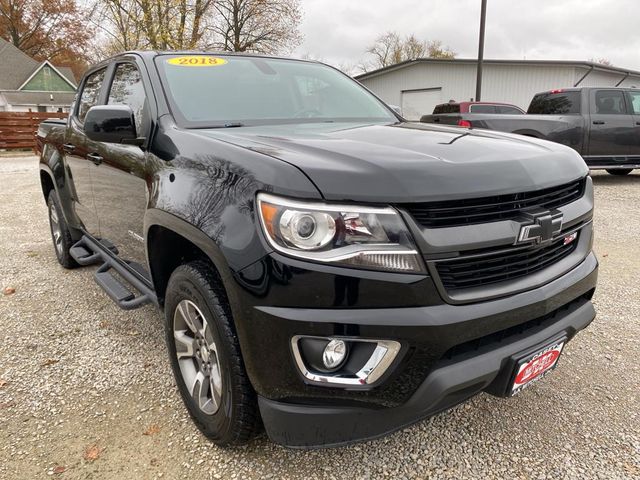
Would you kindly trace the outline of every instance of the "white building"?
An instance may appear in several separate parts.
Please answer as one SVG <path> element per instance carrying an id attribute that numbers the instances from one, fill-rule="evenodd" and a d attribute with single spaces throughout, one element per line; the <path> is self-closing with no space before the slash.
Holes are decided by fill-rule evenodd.
<path id="1" fill-rule="evenodd" d="M 475 93 L 477 61 L 473 59 L 418 59 L 408 61 L 359 75 L 355 78 L 389 104 L 401 107 L 404 117 L 410 120 L 417 120 L 423 115 L 432 113 L 434 106 L 451 100 L 460 101 L 474 100 Z M 484 60 L 481 100 L 514 104 L 526 110 L 534 94 L 553 89 L 581 86 L 603 86 L 640 87 L 640 72 L 588 62 L 536 60 Z"/>

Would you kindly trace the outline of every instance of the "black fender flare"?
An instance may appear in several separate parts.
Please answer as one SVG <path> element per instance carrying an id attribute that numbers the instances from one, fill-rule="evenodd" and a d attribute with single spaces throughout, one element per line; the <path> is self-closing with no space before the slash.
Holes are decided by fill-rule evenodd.
<path id="1" fill-rule="evenodd" d="M 68 225 L 72 228 L 72 237 L 77 241 L 81 236 L 77 227 L 82 223 L 77 217 L 72 206 L 74 193 L 72 184 L 66 176 L 64 163 L 61 155 L 55 148 L 46 143 L 39 162 L 39 172 L 42 191 L 46 203 L 47 200 L 47 194 L 42 183 L 42 173 L 46 174 L 51 181 L 53 188 L 56 192 L 61 203 L 63 216 Z"/>
<path id="2" fill-rule="evenodd" d="M 233 273 L 217 243 L 205 233 L 187 221 L 167 211 L 155 208 L 151 208 L 146 211 L 144 222 L 144 233 L 146 241 L 146 253 L 152 281 L 155 288 L 155 274 L 149 254 L 149 232 L 152 227 L 161 227 L 170 231 L 182 237 L 194 245 L 206 255 L 216 269 L 222 281 L 230 301 L 233 303 L 233 289 L 228 288 L 233 278 Z"/>

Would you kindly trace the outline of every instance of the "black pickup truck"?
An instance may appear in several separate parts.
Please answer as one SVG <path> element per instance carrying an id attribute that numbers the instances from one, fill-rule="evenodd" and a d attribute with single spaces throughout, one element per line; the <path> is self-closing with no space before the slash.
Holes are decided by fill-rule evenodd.
<path id="1" fill-rule="evenodd" d="M 421 122 L 479 128 L 520 134 L 532 137 L 550 140 L 569 146 L 581 154 L 590 169 L 605 169 L 609 173 L 615 175 L 628 175 L 633 169 L 640 168 L 640 90 L 610 87 L 602 88 L 585 87 L 553 90 L 536 94 L 532 100 L 526 115 L 510 115 L 469 113 L 463 114 L 435 114 L 421 116 Z"/>
<path id="2" fill-rule="evenodd" d="M 453 406 L 482 391 L 505 397 L 518 393 L 553 370 L 566 343 L 595 318 L 592 302 L 598 265 L 592 250 L 593 186 L 581 156 L 563 145 L 493 132 L 405 122 L 366 89 L 339 71 L 320 63 L 240 54 L 129 52 L 100 63 L 85 74 L 67 124 L 44 122 L 40 129 L 40 177 L 57 258 L 64 268 L 96 264 L 95 281 L 124 310 L 152 303 L 164 312 L 167 348 L 179 392 L 198 427 L 219 446 L 245 443 L 262 423 L 273 441 L 293 447 L 337 445 L 383 435 Z"/>

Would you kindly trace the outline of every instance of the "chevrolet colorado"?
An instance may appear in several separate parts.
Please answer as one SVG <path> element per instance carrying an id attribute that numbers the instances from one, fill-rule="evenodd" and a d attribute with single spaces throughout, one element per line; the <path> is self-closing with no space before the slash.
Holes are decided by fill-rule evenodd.
<path id="1" fill-rule="evenodd" d="M 552 90 L 536 94 L 532 100 L 526 115 L 517 116 L 504 114 L 466 113 L 442 113 L 422 116 L 420 122 L 479 128 L 525 135 L 531 137 L 545 139 L 567 145 L 582 155 L 588 167 L 593 170 L 602 169 L 613 175 L 628 175 L 633 169 L 640 168 L 640 89 L 608 87 L 604 88 L 587 87 Z"/>
<path id="2" fill-rule="evenodd" d="M 95 282 L 124 310 L 151 303 L 163 310 L 169 359 L 184 405 L 205 435 L 221 446 L 245 443 L 262 424 L 273 441 L 292 447 L 330 446 L 381 436 L 462 402 L 481 391 L 508 398 L 552 372 L 566 343 L 594 319 L 593 297 L 598 265 L 592 250 L 593 186 L 584 162 L 574 150 L 561 145 L 515 135 L 406 122 L 362 86 L 335 69 L 319 63 L 240 54 L 129 52 L 104 61 L 86 72 L 67 123 L 44 122 L 39 130 L 40 176 L 57 260 L 66 268 L 97 263 Z"/>

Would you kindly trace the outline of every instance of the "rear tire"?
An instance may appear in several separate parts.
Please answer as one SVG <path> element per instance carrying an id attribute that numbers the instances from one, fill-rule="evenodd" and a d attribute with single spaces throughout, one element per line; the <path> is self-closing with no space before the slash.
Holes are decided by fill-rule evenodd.
<path id="1" fill-rule="evenodd" d="M 65 268 L 70 269 L 78 267 L 77 262 L 70 256 L 70 249 L 74 244 L 70 229 L 63 215 L 58 196 L 56 190 L 52 189 L 49 194 L 47 203 L 50 228 L 55 252 L 58 262 Z"/>
<path id="2" fill-rule="evenodd" d="M 617 176 L 622 176 L 627 175 L 632 172 L 633 169 L 606 169 L 607 173 Z"/>
<path id="3" fill-rule="evenodd" d="M 202 261 L 196 261 L 178 267 L 171 276 L 167 288 L 165 306 L 165 324 L 166 338 L 171 364 L 182 399 L 197 427 L 214 443 L 224 447 L 244 444 L 253 437 L 260 423 L 256 396 L 245 370 L 231 312 L 223 287 L 209 264 Z"/>

